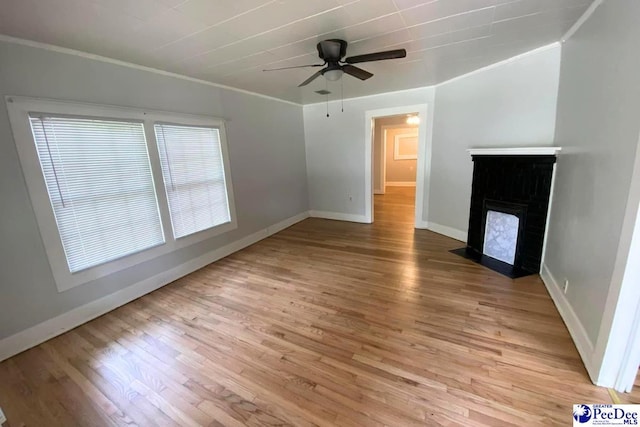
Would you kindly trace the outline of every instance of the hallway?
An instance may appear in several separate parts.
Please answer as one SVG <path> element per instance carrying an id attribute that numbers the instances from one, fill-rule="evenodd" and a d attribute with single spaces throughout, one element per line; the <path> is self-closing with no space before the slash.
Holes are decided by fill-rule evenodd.
<path id="1" fill-rule="evenodd" d="M 414 227 L 415 211 L 415 187 L 399 187 L 387 186 L 384 194 L 378 194 L 374 195 L 374 222 L 384 224 L 388 226 L 393 225 L 400 227 L 407 227 L 412 229 Z"/>

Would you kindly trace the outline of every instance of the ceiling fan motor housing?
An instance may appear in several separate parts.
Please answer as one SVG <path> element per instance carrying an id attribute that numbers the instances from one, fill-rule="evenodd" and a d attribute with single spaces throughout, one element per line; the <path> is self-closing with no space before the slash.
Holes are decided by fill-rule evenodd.
<path id="1" fill-rule="evenodd" d="M 336 63 L 346 55 L 347 46 L 347 42 L 343 40 L 337 39 L 330 39 L 322 41 L 317 44 L 317 48 L 319 55 L 319 57 L 329 63 L 336 62 Z"/>

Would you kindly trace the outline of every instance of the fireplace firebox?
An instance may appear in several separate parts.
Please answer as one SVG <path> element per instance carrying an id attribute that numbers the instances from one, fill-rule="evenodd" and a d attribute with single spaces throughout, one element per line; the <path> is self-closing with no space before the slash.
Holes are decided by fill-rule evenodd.
<path id="1" fill-rule="evenodd" d="M 473 260 L 491 269 L 510 277 L 515 278 L 538 273 L 541 265 L 556 157 L 559 147 L 540 147 L 531 149 L 486 149 L 470 150 L 474 164 L 467 244 L 465 248 L 457 249 L 452 252 Z"/>

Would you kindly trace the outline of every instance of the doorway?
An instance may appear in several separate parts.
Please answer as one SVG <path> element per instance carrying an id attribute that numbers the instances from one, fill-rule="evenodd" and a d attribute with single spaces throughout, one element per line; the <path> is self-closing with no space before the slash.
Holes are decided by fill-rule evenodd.
<path id="1" fill-rule="evenodd" d="M 366 142 L 365 159 L 365 215 L 367 222 L 374 222 L 374 192 L 380 196 L 393 193 L 400 197 L 405 194 L 405 203 L 413 203 L 409 208 L 411 222 L 417 228 L 428 228 L 424 214 L 427 210 L 430 170 L 431 144 L 431 119 L 427 114 L 427 104 L 416 105 L 367 111 L 365 115 Z M 399 169 L 389 173 L 397 165 Z M 387 157 L 391 159 L 389 165 L 386 162 Z M 414 195 L 408 202 L 410 195 Z"/>
<path id="2" fill-rule="evenodd" d="M 406 114 L 374 118 L 373 143 L 374 216 L 377 221 L 401 223 L 413 226 L 414 220 L 418 146 L 418 127 L 420 118 L 417 112 Z"/>

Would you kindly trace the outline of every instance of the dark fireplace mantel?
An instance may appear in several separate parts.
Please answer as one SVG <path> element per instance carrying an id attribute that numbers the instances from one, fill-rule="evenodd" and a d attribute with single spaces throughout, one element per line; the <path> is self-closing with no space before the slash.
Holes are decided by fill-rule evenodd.
<path id="1" fill-rule="evenodd" d="M 531 148 L 480 149 L 469 150 L 474 163 L 467 246 L 452 252 L 481 263 L 487 267 L 513 278 L 539 273 L 545 239 L 554 168 L 559 147 L 535 147 Z M 487 222 L 487 215 L 489 211 L 502 214 L 512 215 L 518 218 L 517 226 L 511 227 L 513 231 L 517 227 L 517 241 L 510 246 L 512 254 L 516 253 L 512 264 L 489 256 L 490 251 L 484 247 Z"/>

